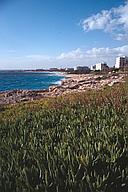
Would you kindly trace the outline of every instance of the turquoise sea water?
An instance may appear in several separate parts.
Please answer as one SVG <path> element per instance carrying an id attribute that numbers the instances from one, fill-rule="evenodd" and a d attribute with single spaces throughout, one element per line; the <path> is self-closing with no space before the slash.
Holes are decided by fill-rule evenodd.
<path id="1" fill-rule="evenodd" d="M 34 90 L 47 89 L 48 87 L 52 85 L 59 84 L 60 82 L 64 77 L 60 74 L 45 72 L 27 72 L 9 71 L 0 71 L 0 91 L 17 90 Z"/>

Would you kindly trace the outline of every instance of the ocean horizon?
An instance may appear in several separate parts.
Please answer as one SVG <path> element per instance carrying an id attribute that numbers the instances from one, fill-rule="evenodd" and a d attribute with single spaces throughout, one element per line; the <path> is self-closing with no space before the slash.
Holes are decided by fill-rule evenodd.
<path id="1" fill-rule="evenodd" d="M 17 90 L 37 90 L 48 89 L 50 85 L 51 86 L 54 85 L 58 85 L 60 84 L 62 79 L 64 79 L 64 75 L 63 77 L 62 73 L 50 72 L 42 72 L 30 71 L 10 70 L 1 70 L 0 73 L 0 92 L 6 91 Z"/>

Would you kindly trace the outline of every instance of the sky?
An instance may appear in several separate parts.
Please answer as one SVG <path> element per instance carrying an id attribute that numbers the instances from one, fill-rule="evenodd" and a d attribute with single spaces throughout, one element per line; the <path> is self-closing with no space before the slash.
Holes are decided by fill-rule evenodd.
<path id="1" fill-rule="evenodd" d="M 124 55 L 128 56 L 128 0 L 0 0 L 0 70 L 9 69 L 30 69 L 58 67 L 74 67 L 79 65 L 86 66 L 90 66 L 100 62 L 106 62 L 110 66 L 114 66 L 116 57 Z"/>

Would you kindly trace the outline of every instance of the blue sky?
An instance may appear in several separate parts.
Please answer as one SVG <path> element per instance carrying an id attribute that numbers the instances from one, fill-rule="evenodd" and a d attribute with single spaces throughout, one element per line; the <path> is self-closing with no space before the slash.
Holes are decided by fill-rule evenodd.
<path id="1" fill-rule="evenodd" d="M 120 0 L 103 0 L 105 1 L 97 0 L 0 0 L 0 69 L 25 69 L 38 68 L 61 67 L 65 67 L 69 66 L 73 67 L 77 65 L 85 65 L 89 66 L 101 61 L 106 61 L 110 66 L 114 65 L 115 57 L 119 55 L 128 55 L 128 1 Z"/>

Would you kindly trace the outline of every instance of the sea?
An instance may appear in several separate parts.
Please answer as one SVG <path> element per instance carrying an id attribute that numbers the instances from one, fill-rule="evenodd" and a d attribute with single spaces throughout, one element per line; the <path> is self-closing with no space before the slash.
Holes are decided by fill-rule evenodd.
<path id="1" fill-rule="evenodd" d="M 62 74 L 62 73 L 42 72 L 24 71 L 0 71 L 0 91 L 20 90 L 37 90 L 48 89 L 48 87 L 52 85 L 56 85 L 60 84 L 62 79 L 64 79 L 64 77 Z"/>

